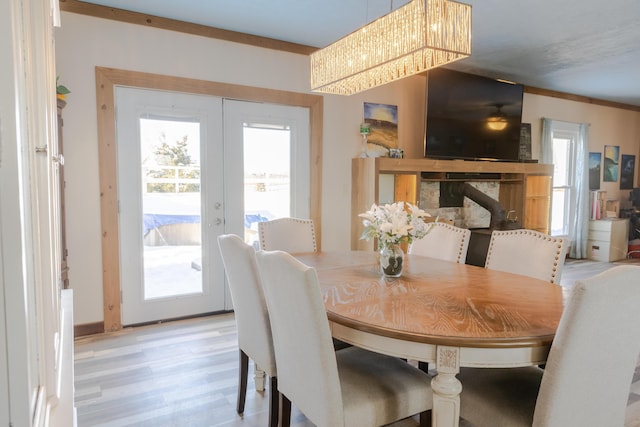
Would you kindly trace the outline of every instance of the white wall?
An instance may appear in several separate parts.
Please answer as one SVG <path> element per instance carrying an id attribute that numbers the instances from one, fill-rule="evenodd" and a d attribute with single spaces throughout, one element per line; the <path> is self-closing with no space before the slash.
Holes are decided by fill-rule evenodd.
<path id="1" fill-rule="evenodd" d="M 615 145 L 620 146 L 620 154 L 636 155 L 636 162 L 634 182 L 635 187 L 640 186 L 638 180 L 640 165 L 640 112 L 620 109 L 525 93 L 523 109 L 523 122 L 532 123 L 532 148 L 533 158 L 539 158 L 542 127 L 541 118 L 547 118 L 577 123 L 589 123 L 589 151 L 604 153 L 604 145 Z M 619 199 L 622 207 L 630 207 L 629 197 L 630 190 L 619 190 L 619 177 L 617 182 L 603 182 L 601 177 L 600 189 L 606 191 L 607 199 Z"/>
<path id="2" fill-rule="evenodd" d="M 108 67 L 229 83 L 309 93 L 309 64 L 306 56 L 270 50 L 63 12 L 61 28 L 56 30 L 56 64 L 61 83 L 72 90 L 64 114 L 65 169 L 70 280 L 74 292 L 76 325 L 103 321 L 102 277 L 97 133 L 94 66 Z M 359 125 L 363 117 L 363 101 L 397 105 L 399 116 L 399 145 L 409 159 L 423 156 L 425 77 L 417 76 L 349 97 L 327 95 L 324 99 L 322 208 L 322 245 L 324 250 L 348 250 L 350 238 L 351 159 L 360 155 Z M 602 151 L 605 144 L 620 145 L 622 154 L 634 154 L 640 157 L 640 113 L 525 93 L 523 121 L 532 123 L 533 157 L 539 157 L 540 119 L 544 117 L 567 121 L 591 123 L 590 151 Z M 601 183 L 610 196 L 617 195 L 619 183 Z M 621 200 L 629 196 L 624 191 Z M 640 167 L 637 163 L 636 178 Z"/>
<path id="3" fill-rule="evenodd" d="M 58 194 L 55 187 L 57 180 L 53 160 L 56 153 L 56 132 L 55 75 L 52 32 L 52 3 L 39 0 L 10 0 L 0 2 L 0 93 L 4 94 L 0 100 L 0 357 L 0 426 L 69 426 L 73 415 L 73 379 L 69 376 L 58 376 L 63 347 L 60 338 L 61 315 L 59 301 L 60 257 L 57 249 L 58 237 L 55 230 Z M 71 353 L 72 340 L 68 340 L 67 352 Z"/>
<path id="4" fill-rule="evenodd" d="M 73 91 L 67 98 L 67 105 L 63 112 L 64 128 L 67 229 L 71 286 L 74 290 L 74 314 L 76 325 L 103 321 L 103 312 L 97 129 L 94 67 L 100 66 L 259 87 L 309 93 L 309 64 L 306 56 L 270 50 L 63 12 L 62 27 L 56 30 L 56 64 L 61 83 Z M 351 97 L 325 96 L 323 141 L 322 220 L 322 244 L 324 250 L 348 250 L 350 239 L 351 159 L 360 153 L 359 125 L 363 118 L 363 101 L 398 105 L 400 147 L 421 153 L 424 127 L 405 125 L 412 122 L 424 123 L 424 77 L 414 77 Z"/>

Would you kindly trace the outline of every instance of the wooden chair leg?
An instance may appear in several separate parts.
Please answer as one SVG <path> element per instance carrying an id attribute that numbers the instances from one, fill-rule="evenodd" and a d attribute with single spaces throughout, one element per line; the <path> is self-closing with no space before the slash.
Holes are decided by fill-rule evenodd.
<path id="1" fill-rule="evenodd" d="M 285 396 L 282 393 L 278 392 L 280 404 L 279 419 L 279 427 L 290 427 L 291 411 L 291 403 L 289 399 Z"/>
<path id="2" fill-rule="evenodd" d="M 419 414 L 419 417 L 420 427 L 431 427 L 432 425 L 432 412 L 433 411 L 429 410 Z"/>
<path id="3" fill-rule="evenodd" d="M 237 401 L 237 413 L 241 415 L 244 411 L 246 397 L 247 383 L 248 373 L 249 359 L 247 355 L 241 350 L 239 350 L 239 381 Z"/>
<path id="4" fill-rule="evenodd" d="M 279 397 L 280 393 L 278 392 L 277 381 L 277 377 L 270 377 L 269 398 L 269 427 L 277 427 L 279 418 Z"/>

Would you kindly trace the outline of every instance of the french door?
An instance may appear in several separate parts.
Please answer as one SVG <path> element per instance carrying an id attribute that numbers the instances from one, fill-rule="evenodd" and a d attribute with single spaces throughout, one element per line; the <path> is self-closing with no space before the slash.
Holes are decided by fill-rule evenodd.
<path id="1" fill-rule="evenodd" d="M 122 299 L 122 325 L 129 325 L 232 309 L 217 243 L 217 236 L 223 233 L 243 235 L 250 244 L 254 239 L 258 221 L 280 216 L 309 215 L 309 152 L 308 109 L 229 100 L 218 97 L 141 89 L 116 87 L 116 103 L 120 262 Z"/>
<path id="2" fill-rule="evenodd" d="M 116 87 L 116 103 L 120 262 L 122 299 L 122 324 L 129 325 L 223 310 L 225 306 L 224 275 L 219 257 L 215 256 L 216 236 L 224 232 L 223 213 L 223 161 L 219 154 L 222 150 L 222 100 L 219 98 L 151 90 Z"/>

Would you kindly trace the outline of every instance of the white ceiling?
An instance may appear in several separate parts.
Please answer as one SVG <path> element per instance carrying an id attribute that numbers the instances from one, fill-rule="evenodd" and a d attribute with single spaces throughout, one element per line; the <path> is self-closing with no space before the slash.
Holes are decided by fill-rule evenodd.
<path id="1" fill-rule="evenodd" d="M 472 57 L 453 64 L 450 68 L 514 81 L 530 86 L 632 105 L 640 106 L 640 0 L 478 0 L 461 0 L 473 6 Z M 241 32 L 317 47 L 324 47 L 377 17 L 404 4 L 409 0 L 134 0 L 83 0 L 92 3 Z"/>

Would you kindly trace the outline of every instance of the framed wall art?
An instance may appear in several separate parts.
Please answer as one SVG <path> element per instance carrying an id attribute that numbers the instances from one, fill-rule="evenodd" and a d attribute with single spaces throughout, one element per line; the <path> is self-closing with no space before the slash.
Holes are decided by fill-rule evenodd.
<path id="1" fill-rule="evenodd" d="M 590 152 L 588 161 L 589 163 L 588 167 L 589 173 L 589 190 L 593 191 L 600 189 L 601 163 L 602 153 L 598 152 Z"/>
<path id="2" fill-rule="evenodd" d="M 370 125 L 370 132 L 367 138 L 367 143 L 380 145 L 389 149 L 394 148 L 398 148 L 398 107 L 394 105 L 389 105 L 374 103 L 370 103 L 364 102 L 364 122 Z"/>
<path id="3" fill-rule="evenodd" d="M 635 168 L 635 155 L 627 155 L 623 154 L 621 157 L 620 168 L 620 189 L 630 190 L 634 188 L 633 184 Z"/>
<path id="4" fill-rule="evenodd" d="M 615 146 L 605 145 L 604 151 L 603 170 L 603 182 L 616 182 L 618 179 L 619 168 L 620 150 L 619 146 Z"/>
<path id="5" fill-rule="evenodd" d="M 519 160 L 532 160 L 531 132 L 531 123 L 521 123 L 520 133 L 519 156 Z"/>

